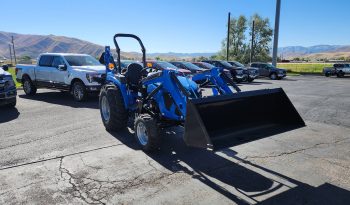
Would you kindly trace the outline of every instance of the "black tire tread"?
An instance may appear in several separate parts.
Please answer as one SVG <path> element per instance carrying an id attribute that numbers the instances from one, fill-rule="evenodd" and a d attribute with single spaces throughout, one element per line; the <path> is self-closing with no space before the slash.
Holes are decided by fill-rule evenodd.
<path id="1" fill-rule="evenodd" d="M 27 79 L 30 83 L 31 87 L 31 92 L 29 93 L 24 92 L 27 93 L 25 94 L 32 96 L 36 94 L 37 90 L 36 86 L 34 85 L 32 81 L 29 77 L 25 75 L 24 77 L 23 75 L 22 84 L 24 84 L 24 83 Z"/>
<path id="2" fill-rule="evenodd" d="M 86 100 L 88 96 L 88 94 L 85 87 L 85 84 L 79 80 L 77 80 L 73 83 L 72 88 L 72 92 L 74 100 L 78 102 L 82 102 Z M 76 99 L 74 96 L 74 87 L 76 84 L 80 84 L 84 89 L 84 91 L 83 96 L 81 100 Z"/>
<path id="3" fill-rule="evenodd" d="M 269 77 L 270 79 L 275 80 L 279 79 L 278 78 L 278 77 L 277 73 L 273 72 L 269 75 Z M 271 79 L 273 78 L 271 77 L 274 73 L 276 76 L 276 78 L 275 79 Z"/>
<path id="4" fill-rule="evenodd" d="M 135 133 L 135 137 L 138 143 L 142 148 L 145 152 L 151 152 L 159 149 L 161 143 L 160 130 L 158 124 L 157 126 L 157 121 L 148 114 L 141 114 L 135 118 L 135 125 L 134 129 Z M 140 144 L 137 135 L 137 130 L 136 128 L 139 121 L 143 121 L 146 127 L 148 136 L 148 143 L 144 146 Z"/>
<path id="5" fill-rule="evenodd" d="M 112 85 L 105 85 L 101 90 L 99 102 L 100 106 L 101 117 L 105 127 L 107 131 L 119 131 L 126 128 L 127 127 L 128 117 L 128 113 L 124 105 L 124 102 L 123 97 L 120 91 L 116 86 Z M 106 96 L 110 106 L 110 118 L 109 122 L 105 122 L 103 119 L 101 109 L 101 102 L 102 98 L 105 94 Z"/>

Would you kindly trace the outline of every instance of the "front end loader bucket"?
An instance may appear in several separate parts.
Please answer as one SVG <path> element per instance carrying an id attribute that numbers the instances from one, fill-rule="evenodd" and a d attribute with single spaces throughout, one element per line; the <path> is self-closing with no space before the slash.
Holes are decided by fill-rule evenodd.
<path id="1" fill-rule="evenodd" d="M 187 111 L 185 123 L 185 127 L 184 140 L 187 145 L 193 147 L 213 149 L 214 150 L 234 146 L 274 135 L 295 129 L 305 126 L 305 123 L 281 87 L 276 89 L 270 89 L 253 91 L 241 92 L 230 95 L 213 96 L 205 98 L 188 100 L 187 105 Z"/>

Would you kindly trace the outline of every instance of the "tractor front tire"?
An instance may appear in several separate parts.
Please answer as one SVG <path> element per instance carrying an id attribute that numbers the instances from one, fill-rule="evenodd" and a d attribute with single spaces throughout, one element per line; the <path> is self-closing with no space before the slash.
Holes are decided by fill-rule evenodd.
<path id="1" fill-rule="evenodd" d="M 154 151 L 159 149 L 161 143 L 160 130 L 155 119 L 150 116 L 151 115 L 145 114 L 141 114 L 135 118 L 134 129 L 135 133 L 135 137 L 138 143 L 141 147 L 143 151 L 148 152 Z"/>
<path id="2" fill-rule="evenodd" d="M 128 117 L 128 113 L 124 105 L 124 101 L 123 97 L 119 88 L 113 85 L 106 85 L 101 88 L 99 100 L 99 105 L 101 117 L 104 125 L 107 131 L 119 131 L 126 128 L 127 127 Z"/>

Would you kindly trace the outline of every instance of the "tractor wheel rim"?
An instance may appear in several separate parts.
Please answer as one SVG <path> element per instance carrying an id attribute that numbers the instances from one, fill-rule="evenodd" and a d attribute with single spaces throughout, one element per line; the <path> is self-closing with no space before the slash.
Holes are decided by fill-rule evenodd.
<path id="1" fill-rule="evenodd" d="M 81 100 L 83 96 L 83 91 L 82 86 L 78 85 L 75 85 L 74 88 L 74 95 L 76 99 Z"/>
<path id="2" fill-rule="evenodd" d="M 26 93 L 30 93 L 31 89 L 30 84 L 28 80 L 27 79 L 24 83 L 24 90 Z"/>
<path id="3" fill-rule="evenodd" d="M 102 115 L 105 121 L 109 121 L 110 117 L 110 107 L 106 96 L 103 96 L 102 99 L 101 103 L 101 107 Z"/>
<path id="4" fill-rule="evenodd" d="M 146 127 L 143 122 L 141 122 L 137 124 L 137 136 L 139 141 L 142 146 L 145 146 L 148 142 L 148 137 Z"/>

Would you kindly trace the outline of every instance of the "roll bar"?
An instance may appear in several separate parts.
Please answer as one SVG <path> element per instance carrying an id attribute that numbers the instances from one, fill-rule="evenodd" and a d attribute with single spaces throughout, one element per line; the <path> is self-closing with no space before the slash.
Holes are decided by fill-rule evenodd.
<path id="1" fill-rule="evenodd" d="M 118 44 L 116 39 L 120 37 L 125 37 L 132 38 L 136 39 L 139 43 L 141 47 L 142 53 L 142 55 L 143 67 L 146 68 L 146 50 L 140 38 L 137 36 L 133 34 L 129 34 L 120 33 L 116 34 L 115 34 L 113 39 L 116 47 L 117 57 L 117 67 L 120 73 L 121 69 L 120 54 L 120 48 Z"/>

